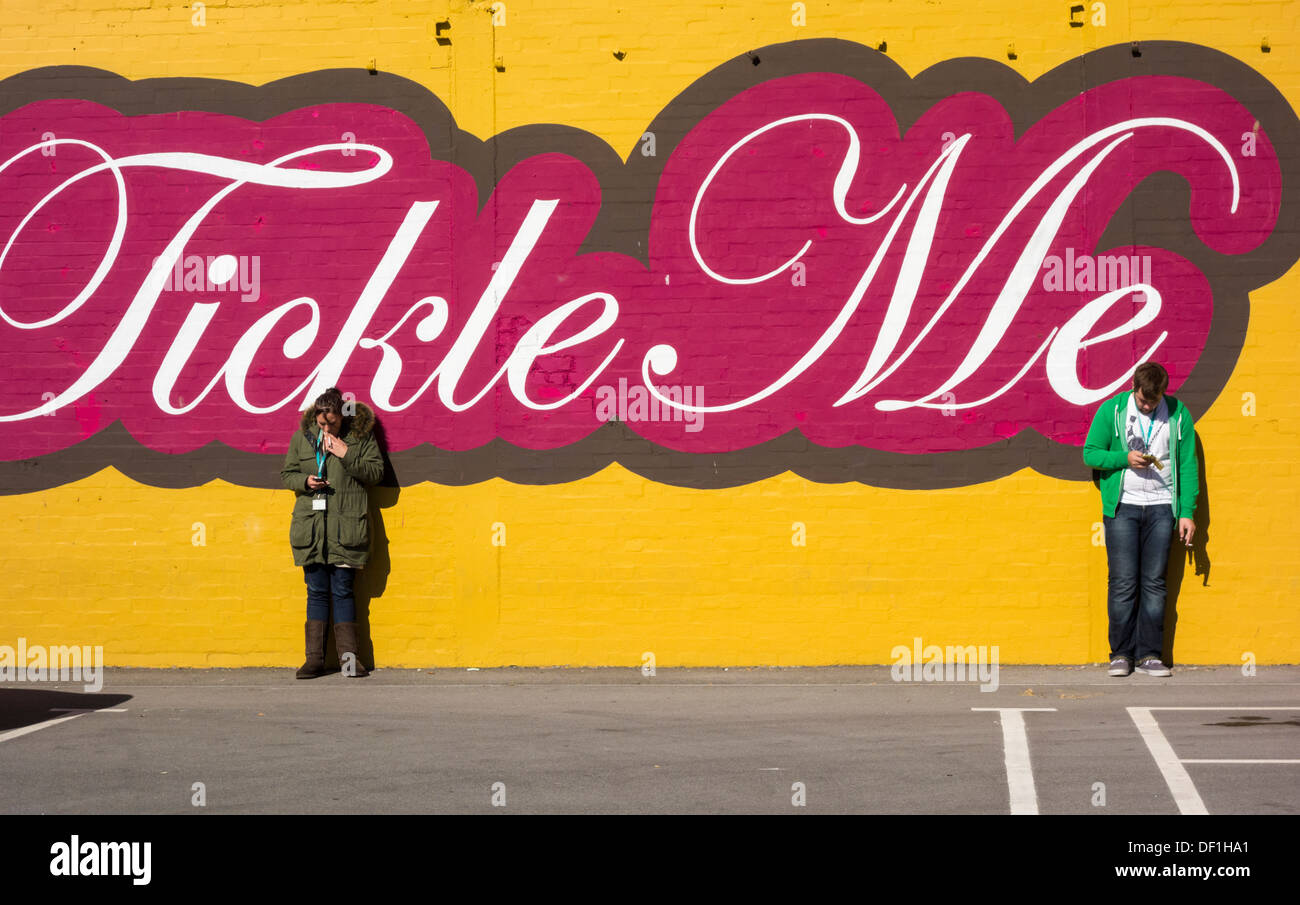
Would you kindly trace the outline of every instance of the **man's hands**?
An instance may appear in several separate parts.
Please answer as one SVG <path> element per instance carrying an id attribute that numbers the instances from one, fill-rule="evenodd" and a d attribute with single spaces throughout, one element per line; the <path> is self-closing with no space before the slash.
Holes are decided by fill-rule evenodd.
<path id="1" fill-rule="evenodd" d="M 1147 468 L 1149 464 L 1145 458 L 1145 453 L 1138 451 L 1130 451 L 1127 458 L 1128 466 L 1135 469 L 1142 469 Z"/>
<path id="2" fill-rule="evenodd" d="M 1193 520 L 1189 518 L 1180 518 L 1178 522 L 1178 533 L 1180 539 L 1186 547 L 1191 547 L 1193 538 L 1195 531 L 1195 525 Z"/>

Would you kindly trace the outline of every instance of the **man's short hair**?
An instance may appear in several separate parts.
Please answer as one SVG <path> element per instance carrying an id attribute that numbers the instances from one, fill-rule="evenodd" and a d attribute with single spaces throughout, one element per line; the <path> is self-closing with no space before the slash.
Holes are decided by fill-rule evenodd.
<path id="1" fill-rule="evenodd" d="M 1163 366 L 1155 362 L 1148 361 L 1139 365 L 1134 374 L 1133 382 L 1134 390 L 1140 390 L 1143 397 L 1149 400 L 1158 398 L 1164 394 L 1167 388 L 1169 380 L 1167 372 Z"/>

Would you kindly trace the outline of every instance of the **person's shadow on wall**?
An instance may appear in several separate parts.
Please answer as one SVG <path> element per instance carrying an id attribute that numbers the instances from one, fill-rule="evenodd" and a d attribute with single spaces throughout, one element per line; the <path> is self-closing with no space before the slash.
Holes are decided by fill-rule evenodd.
<path id="1" fill-rule="evenodd" d="M 384 473 L 379 482 L 369 489 L 369 510 L 371 533 L 371 552 L 368 564 L 354 579 L 354 597 L 356 609 L 358 656 L 363 666 L 370 670 L 375 669 L 375 655 L 370 627 L 370 613 L 372 601 L 383 596 L 391 570 L 389 542 L 382 511 L 392 507 L 397 503 L 401 488 L 390 458 L 384 426 L 377 416 L 373 430 L 384 465 Z M 333 632 L 330 632 L 325 659 L 330 668 L 340 668 Z"/>
<path id="2" fill-rule="evenodd" d="M 1194 521 L 1196 528 L 1191 549 L 1185 548 L 1177 536 L 1176 529 L 1167 572 L 1167 597 L 1165 615 L 1163 661 L 1168 665 L 1175 664 L 1174 649 L 1178 619 L 1177 609 L 1185 570 L 1190 562 L 1194 567 L 1194 575 L 1203 576 L 1201 586 L 1209 586 L 1211 560 L 1208 553 L 1211 520 L 1210 507 L 1210 497 L 1207 479 L 1206 457 L 1201 437 L 1198 433 L 1196 437 L 1199 489 Z"/>

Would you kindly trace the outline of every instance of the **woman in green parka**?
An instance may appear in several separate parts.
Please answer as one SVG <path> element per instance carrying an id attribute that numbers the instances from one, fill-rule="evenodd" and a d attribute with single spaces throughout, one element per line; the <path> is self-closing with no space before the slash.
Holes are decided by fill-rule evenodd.
<path id="1" fill-rule="evenodd" d="M 301 416 L 299 429 L 293 434 L 281 473 L 284 486 L 296 494 L 290 529 L 290 542 L 295 565 L 303 567 L 307 590 L 306 660 L 296 674 L 299 679 L 315 678 L 325 673 L 324 650 L 332 595 L 336 645 L 345 676 L 367 676 L 367 671 L 357 656 L 357 627 L 352 583 L 356 571 L 368 563 L 370 551 L 368 486 L 379 482 L 385 469 L 373 431 L 375 423 L 373 411 L 363 403 L 343 399 L 338 388 L 328 388 Z"/>

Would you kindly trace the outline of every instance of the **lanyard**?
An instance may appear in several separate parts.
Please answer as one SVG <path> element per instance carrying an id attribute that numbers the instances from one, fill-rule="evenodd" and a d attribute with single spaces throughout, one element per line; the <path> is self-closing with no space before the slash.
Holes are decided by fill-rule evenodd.
<path id="1" fill-rule="evenodd" d="M 316 449 L 315 453 L 316 457 L 318 472 L 317 476 L 323 479 L 323 468 L 328 454 L 323 451 L 323 432 L 320 432 L 316 440 Z"/>
<path id="2" fill-rule="evenodd" d="M 1156 410 L 1153 410 L 1150 416 L 1148 426 L 1144 438 L 1144 452 L 1150 452 L 1150 443 L 1153 438 L 1156 424 Z M 1140 420 L 1139 422 L 1139 430 L 1140 428 Z"/>

